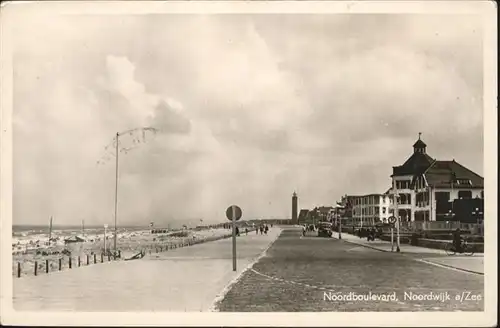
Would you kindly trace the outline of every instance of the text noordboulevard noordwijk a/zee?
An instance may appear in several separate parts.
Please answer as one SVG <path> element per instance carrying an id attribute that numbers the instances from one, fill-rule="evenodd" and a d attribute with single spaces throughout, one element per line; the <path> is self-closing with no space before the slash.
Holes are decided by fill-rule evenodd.
<path id="1" fill-rule="evenodd" d="M 482 295 L 464 291 L 466 292 L 458 293 L 453 295 L 447 292 L 430 292 L 424 293 L 404 292 L 403 297 L 403 301 L 438 301 L 443 302 L 455 300 L 460 302 L 471 301 L 481 301 Z M 350 292 L 346 293 L 336 292 L 323 292 L 323 300 L 328 301 L 371 301 L 394 302 L 400 301 L 400 299 L 396 293 L 397 292 L 387 293 L 374 293 L 370 292 L 366 293 L 362 293 Z"/>

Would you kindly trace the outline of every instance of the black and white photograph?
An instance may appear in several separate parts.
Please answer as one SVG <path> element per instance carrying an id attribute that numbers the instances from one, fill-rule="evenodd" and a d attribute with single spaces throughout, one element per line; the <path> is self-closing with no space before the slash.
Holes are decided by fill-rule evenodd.
<path id="1" fill-rule="evenodd" d="M 214 325 L 285 325 L 382 326 L 445 325 L 493 326 L 497 324 L 497 132 L 496 19 L 493 1 L 405 2 L 287 1 L 57 2 L 12 2 L 2 3 L 1 203 L 2 324 L 106 325 L 183 324 Z"/>

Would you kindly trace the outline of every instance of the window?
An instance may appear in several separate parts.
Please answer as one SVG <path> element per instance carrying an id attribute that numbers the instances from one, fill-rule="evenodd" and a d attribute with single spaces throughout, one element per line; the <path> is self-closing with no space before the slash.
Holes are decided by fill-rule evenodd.
<path id="1" fill-rule="evenodd" d="M 471 180 L 467 179 L 457 179 L 457 184 L 460 185 L 472 185 L 472 184 Z"/>
<path id="2" fill-rule="evenodd" d="M 382 207 L 382 213 L 385 214 L 386 214 L 386 207 Z"/>
<path id="3" fill-rule="evenodd" d="M 435 192 L 435 198 L 436 200 L 448 202 L 450 199 L 450 193 L 448 192 Z"/>
<path id="4" fill-rule="evenodd" d="M 458 198 L 461 199 L 471 199 L 472 197 L 472 192 L 469 190 L 460 190 L 458 193 Z"/>

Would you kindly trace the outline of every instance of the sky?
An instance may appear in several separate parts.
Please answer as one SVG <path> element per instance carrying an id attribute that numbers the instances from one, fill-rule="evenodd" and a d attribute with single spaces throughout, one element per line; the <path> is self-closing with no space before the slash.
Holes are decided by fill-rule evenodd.
<path id="1" fill-rule="evenodd" d="M 121 224 L 191 224 L 203 219 L 205 223 L 223 222 L 227 206 L 237 204 L 243 209 L 243 218 L 290 218 L 292 192 L 298 192 L 300 209 L 333 204 L 344 194 L 384 193 L 390 186 L 391 167 L 402 164 L 411 154 L 420 131 L 432 158 L 457 161 L 483 176 L 483 65 L 481 17 L 461 15 L 349 14 L 266 14 L 244 15 L 159 14 L 155 15 L 84 15 L 40 17 L 35 23 L 28 15 L 17 20 L 14 27 L 13 126 L 13 224 L 46 224 L 52 215 L 56 224 L 112 224 L 114 214 L 115 162 L 112 145 L 115 133 L 145 127 L 155 128 L 157 133 L 137 131 L 120 137 L 120 148 L 134 148 L 119 153 L 118 219 Z"/>

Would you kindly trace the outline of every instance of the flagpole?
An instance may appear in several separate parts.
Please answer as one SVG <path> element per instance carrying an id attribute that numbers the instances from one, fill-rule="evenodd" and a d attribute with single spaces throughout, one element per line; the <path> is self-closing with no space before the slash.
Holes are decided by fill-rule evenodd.
<path id="1" fill-rule="evenodd" d="M 117 203 L 118 183 L 118 173 L 119 153 L 118 147 L 119 139 L 119 134 L 117 131 L 116 136 L 116 155 L 115 176 L 115 196 L 114 213 L 115 211 L 114 218 L 114 251 L 116 255 L 117 241 Z"/>

